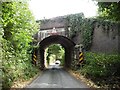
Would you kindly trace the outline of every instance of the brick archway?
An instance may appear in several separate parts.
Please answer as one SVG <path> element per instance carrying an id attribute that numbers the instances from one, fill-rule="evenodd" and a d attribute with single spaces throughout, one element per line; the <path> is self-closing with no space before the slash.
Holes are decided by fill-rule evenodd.
<path id="1" fill-rule="evenodd" d="M 65 67 L 69 68 L 71 65 L 73 53 L 73 48 L 74 50 L 75 43 L 66 37 L 65 36 L 57 35 L 53 35 L 51 36 L 50 36 L 42 40 L 39 45 L 40 46 L 39 51 L 40 49 L 40 60 L 41 68 L 43 69 L 45 67 L 44 64 L 44 52 L 47 47 L 52 44 L 61 44 L 61 46 L 63 46 L 65 50 Z"/>

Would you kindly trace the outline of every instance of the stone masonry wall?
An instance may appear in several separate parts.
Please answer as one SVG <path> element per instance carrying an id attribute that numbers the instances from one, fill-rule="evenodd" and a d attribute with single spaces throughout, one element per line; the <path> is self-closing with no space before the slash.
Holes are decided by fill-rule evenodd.
<path id="1" fill-rule="evenodd" d="M 115 53 L 119 51 L 120 53 L 119 49 L 120 49 L 119 45 L 120 47 L 119 43 L 120 45 L 120 33 L 117 32 L 120 31 L 120 25 L 115 23 L 113 23 L 102 25 L 102 22 L 101 24 L 97 22 L 96 23 L 95 21 L 94 26 L 95 24 L 93 34 L 92 44 L 90 50 L 90 51 L 95 52 L 110 53 Z M 77 33 L 77 34 L 72 40 L 77 44 L 82 44 L 82 40 L 83 41 L 81 33 Z"/>
<path id="2" fill-rule="evenodd" d="M 118 43 L 120 36 L 118 33 L 119 28 L 120 29 L 118 25 L 119 24 L 115 24 L 109 25 L 109 29 L 107 25 L 106 25 L 104 29 L 102 25 L 98 25 L 98 24 L 97 22 L 94 29 L 93 40 L 91 50 L 93 52 L 100 52 L 109 53 L 118 52 L 119 43 Z"/>

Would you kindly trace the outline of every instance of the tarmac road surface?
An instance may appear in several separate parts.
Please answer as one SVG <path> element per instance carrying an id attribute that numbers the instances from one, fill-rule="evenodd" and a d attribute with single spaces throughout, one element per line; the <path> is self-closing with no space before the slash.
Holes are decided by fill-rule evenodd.
<path id="1" fill-rule="evenodd" d="M 27 88 L 90 88 L 88 86 L 81 81 L 76 79 L 76 78 L 72 76 L 67 72 L 61 68 L 54 68 L 56 67 L 48 69 L 44 71 L 43 72 L 40 76 L 39 76 L 30 84 L 25 87 Z"/>

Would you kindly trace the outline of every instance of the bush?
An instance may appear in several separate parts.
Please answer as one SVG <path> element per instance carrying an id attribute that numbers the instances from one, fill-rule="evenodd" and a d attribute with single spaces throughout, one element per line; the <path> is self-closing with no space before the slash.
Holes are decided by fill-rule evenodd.
<path id="1" fill-rule="evenodd" d="M 32 41 L 32 35 L 34 35 L 37 31 L 37 26 L 36 21 L 35 21 L 33 16 L 28 7 L 28 3 L 26 2 L 19 2 L 15 1 L 17 2 L 2 2 L 1 5 L 2 13 L 1 17 L 2 24 L 0 28 L 0 52 L 1 58 L 0 63 L 2 59 L 2 88 L 10 88 L 14 81 L 16 81 L 28 79 L 34 76 L 38 71 L 38 69 L 31 65 L 31 52 L 27 50 L 31 50 L 32 51 L 30 44 Z M 2 51 L 2 55 L 1 53 Z"/>
<path id="2" fill-rule="evenodd" d="M 88 76 L 94 78 L 105 77 L 109 77 L 113 75 L 115 75 L 119 76 L 120 74 L 120 72 L 118 71 L 120 67 L 120 55 L 116 54 L 105 54 L 97 53 L 88 52 L 84 54 L 86 55 L 85 56 L 86 64 L 82 67 L 84 68 L 81 68 L 80 72 L 86 76 Z"/>

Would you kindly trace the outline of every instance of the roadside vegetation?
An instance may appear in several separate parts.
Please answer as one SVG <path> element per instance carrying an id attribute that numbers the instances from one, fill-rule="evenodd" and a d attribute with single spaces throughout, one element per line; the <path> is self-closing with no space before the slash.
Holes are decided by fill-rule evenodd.
<path id="1" fill-rule="evenodd" d="M 107 53 L 94 52 L 90 52 L 90 47 L 91 47 L 93 34 L 92 35 L 93 26 L 92 28 L 93 23 L 89 24 L 86 24 L 85 22 L 85 26 L 86 27 L 82 26 L 85 33 L 84 32 L 82 33 L 83 37 L 83 44 L 85 48 L 84 57 L 85 62 L 79 67 L 75 67 L 73 71 L 74 72 L 80 74 L 81 74 L 88 79 L 89 79 L 95 83 L 98 87 L 103 88 L 120 88 L 120 56 L 119 52 L 114 53 L 114 52 L 110 54 L 109 52 Z M 120 15 L 117 13 L 120 13 L 120 2 L 99 2 L 98 5 L 99 9 L 98 10 L 99 16 L 95 19 L 98 21 L 100 21 L 100 25 L 104 24 L 104 22 L 108 23 L 105 21 L 111 22 L 118 23 L 120 27 L 120 25 L 119 20 L 120 22 Z M 80 32 L 80 28 L 79 30 L 81 24 L 79 26 L 78 24 L 82 22 L 79 21 L 80 18 L 81 20 L 81 18 L 77 16 L 74 16 L 73 19 L 69 20 L 70 23 L 73 28 L 71 36 L 72 35 L 75 33 L 73 31 L 78 29 L 79 33 Z M 75 28 L 74 27 L 75 23 L 72 22 L 76 22 L 78 20 L 77 24 Z M 120 36 L 119 32 L 118 30 L 118 35 Z M 76 21 L 77 17 L 78 19 Z M 72 65 L 75 66 L 77 65 Z M 84 25 L 83 23 L 82 25 Z M 89 48 L 87 48 L 88 46 Z M 89 52 L 87 52 L 88 50 Z M 90 23 L 90 20 L 89 21 Z"/>
<path id="2" fill-rule="evenodd" d="M 120 69 L 119 71 L 120 67 L 120 56 L 119 52 L 109 54 L 103 53 L 97 53 L 89 52 L 85 52 L 85 62 L 84 66 L 80 68 L 79 72 L 87 78 L 91 79 L 95 84 L 103 88 L 120 88 Z M 105 20 L 107 20 L 117 22 L 119 23 L 120 19 L 120 15 L 117 13 L 120 13 L 120 2 L 98 2 L 98 7 L 99 7 L 98 11 L 99 15 L 98 18 Z"/>
<path id="3" fill-rule="evenodd" d="M 120 71 L 119 73 L 120 65 L 120 55 L 116 54 L 106 54 L 100 53 L 86 52 L 85 55 L 85 61 L 84 66 L 79 69 L 79 72 L 84 76 L 87 78 L 91 79 L 95 84 L 103 88 L 120 88 Z"/>
<path id="4" fill-rule="evenodd" d="M 28 80 L 33 77 L 39 72 L 38 68 L 31 64 L 31 60 L 33 47 L 30 45 L 33 39 L 32 36 L 33 35 L 37 32 L 37 28 L 38 28 L 33 16 L 28 7 L 28 6 L 27 2 L 0 2 L 0 17 L 0 63 L 2 63 L 0 72 L 0 76 L 2 73 L 2 87 L 5 88 L 11 88 L 11 87 L 14 83 L 15 82 Z M 120 55 L 118 54 L 107 54 L 101 53 L 85 52 L 85 62 L 83 66 L 77 69 L 78 72 L 87 78 L 88 78 L 95 82 L 95 84 L 101 87 L 105 88 L 113 88 L 115 87 L 120 88 Z M 74 38 L 78 31 L 82 33 L 83 40 L 83 43 L 87 51 L 88 50 L 89 50 L 92 43 L 93 27 L 93 21 L 87 19 L 83 20 L 83 15 L 77 15 L 75 16 L 71 16 L 67 17 L 69 27 L 70 25 L 71 27 L 71 31 L 69 36 L 70 38 Z M 120 9 L 120 2 L 116 3 L 100 3 L 102 2 L 98 3 L 99 9 L 99 19 L 108 20 L 118 22 L 120 21 L 120 17 L 119 13 Z M 64 50 L 60 45 L 54 44 L 49 47 L 48 46 L 47 54 L 47 58 L 49 64 L 50 57 L 54 54 L 56 60 L 60 59 L 63 66 L 64 62 Z"/>
<path id="5" fill-rule="evenodd" d="M 0 12 L 2 14 L 0 14 L 2 18 L 0 18 L 1 19 L 0 32 L 0 53 L 1 57 L 0 62 L 2 62 L 2 65 L 0 73 L 2 73 L 2 88 L 11 88 L 12 85 L 14 85 L 14 82 L 21 81 L 29 80 L 30 78 L 35 76 L 38 72 L 38 68 L 31 64 L 31 57 L 32 47 L 30 44 L 32 41 L 32 35 L 34 35 L 37 31 L 37 25 L 32 15 L 32 14 L 29 9 L 28 6 L 27 2 L 1 2 L 1 11 L 3 12 Z"/>

